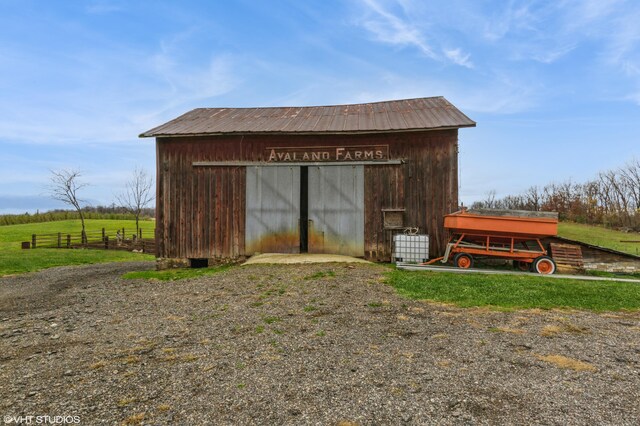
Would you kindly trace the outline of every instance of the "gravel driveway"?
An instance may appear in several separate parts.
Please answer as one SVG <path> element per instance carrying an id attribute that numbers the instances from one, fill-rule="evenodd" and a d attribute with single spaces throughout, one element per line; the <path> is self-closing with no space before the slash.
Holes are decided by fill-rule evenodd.
<path id="1" fill-rule="evenodd" d="M 597 314 L 573 311 L 536 311 L 499 312 L 480 309 L 465 309 L 404 299 L 383 283 L 385 268 L 377 265 L 260 265 L 235 267 L 215 275 L 173 283 L 120 279 L 124 272 L 153 268 L 153 263 L 143 262 L 57 268 L 30 274 L 0 279 L 0 415 L 4 416 L 77 416 L 81 424 L 334 424 L 638 424 L 640 420 L 640 313 Z"/>

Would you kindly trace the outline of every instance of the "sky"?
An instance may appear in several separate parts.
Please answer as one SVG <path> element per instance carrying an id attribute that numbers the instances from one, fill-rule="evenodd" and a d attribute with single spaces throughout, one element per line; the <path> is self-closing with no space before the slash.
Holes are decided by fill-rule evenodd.
<path id="1" fill-rule="evenodd" d="M 636 0 L 347 0 L 253 0 L 201 1 L 87 0 L 29 1 L 0 0 L 0 214 L 64 207 L 47 196 L 51 170 L 79 169 L 87 186 L 80 195 L 91 205 L 110 205 L 124 188 L 136 167 L 155 173 L 155 140 L 138 138 L 139 134 L 197 107 L 307 106 L 357 103 L 443 95 L 478 124 L 476 128 L 460 129 L 460 199 L 466 206 L 495 190 L 497 197 L 519 193 L 531 186 L 564 181 L 584 182 L 602 171 L 622 166 L 640 153 L 640 2 Z"/>

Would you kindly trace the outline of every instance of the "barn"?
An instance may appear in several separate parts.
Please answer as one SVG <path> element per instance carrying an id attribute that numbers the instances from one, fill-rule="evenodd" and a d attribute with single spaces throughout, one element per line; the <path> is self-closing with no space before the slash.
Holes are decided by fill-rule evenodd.
<path id="1" fill-rule="evenodd" d="M 458 209 L 458 129 L 476 124 L 442 96 L 359 104 L 307 107 L 226 108 L 198 108 L 139 135 L 156 138 L 157 169 L 156 226 L 157 257 L 164 266 L 194 266 L 239 259 L 258 253 L 322 253 L 350 255 L 378 261 L 390 261 L 392 236 L 407 227 L 418 228 L 420 233 L 430 235 L 430 256 L 441 254 L 446 243 L 443 216 Z"/>

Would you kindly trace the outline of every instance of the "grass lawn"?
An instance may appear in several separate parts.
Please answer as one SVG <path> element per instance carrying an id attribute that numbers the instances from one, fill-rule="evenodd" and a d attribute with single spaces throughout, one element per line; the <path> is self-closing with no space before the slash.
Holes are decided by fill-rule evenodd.
<path id="1" fill-rule="evenodd" d="M 640 243 L 625 243 L 619 241 L 623 240 L 640 240 L 640 233 L 627 233 L 598 226 L 594 226 L 568 222 L 560 222 L 558 226 L 558 232 L 559 236 L 571 239 L 636 255 L 640 255 Z"/>
<path id="2" fill-rule="evenodd" d="M 461 274 L 443 272 L 395 270 L 387 274 L 388 282 L 401 294 L 410 298 L 450 303 L 463 307 L 485 306 L 504 310 L 535 308 L 547 309 L 558 308 L 568 308 L 598 311 L 640 310 L 640 283 L 631 283 L 607 281 L 584 281 L 569 279 L 555 279 L 532 276 Z"/>
<path id="3" fill-rule="evenodd" d="M 206 268 L 184 269 L 177 269 L 157 271 L 154 270 L 150 271 L 140 271 L 130 272 L 123 275 L 123 278 L 130 279 L 145 279 L 149 280 L 172 281 L 190 278 L 194 278 L 206 275 L 210 275 L 229 269 L 232 265 L 222 265 L 220 266 Z"/>
<path id="4" fill-rule="evenodd" d="M 85 264 L 105 262 L 124 261 L 151 260 L 155 258 L 151 255 L 110 250 L 74 249 L 46 249 L 22 250 L 20 245 L 21 241 L 31 241 L 31 234 L 60 233 L 80 233 L 81 229 L 80 220 L 59 221 L 0 226 L 0 276 L 4 275 L 34 271 L 56 266 Z M 90 219 L 86 221 L 87 231 L 98 231 L 104 228 L 108 231 L 114 231 L 124 227 L 127 233 L 135 231 L 135 220 L 94 220 Z M 155 221 L 141 221 L 140 225 L 143 230 L 143 235 L 153 235 Z"/>
<path id="5" fill-rule="evenodd" d="M 79 235 L 81 231 L 81 222 L 78 218 L 73 220 L 55 221 L 14 225 L 8 225 L 0 226 L 0 244 L 7 243 L 14 243 L 11 245 L 20 248 L 20 241 L 31 241 L 31 234 L 74 233 Z M 85 222 L 87 232 L 95 231 L 99 231 L 103 228 L 113 233 L 119 229 L 125 228 L 127 235 L 135 233 L 135 220 L 130 220 L 87 219 Z M 146 220 L 139 222 L 140 226 L 143 231 L 143 237 L 151 237 L 155 228 L 155 221 Z"/>

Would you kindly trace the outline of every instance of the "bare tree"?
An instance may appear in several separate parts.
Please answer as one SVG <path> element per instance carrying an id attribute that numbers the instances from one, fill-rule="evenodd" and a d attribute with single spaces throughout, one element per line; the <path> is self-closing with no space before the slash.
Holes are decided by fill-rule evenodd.
<path id="1" fill-rule="evenodd" d="M 541 202 L 542 196 L 538 187 L 539 186 L 530 186 L 526 191 L 524 195 L 525 200 L 526 204 L 526 210 L 539 211 L 541 206 Z"/>
<path id="2" fill-rule="evenodd" d="M 640 230 L 640 160 L 633 159 L 625 165 L 616 169 L 599 172 L 595 178 L 584 183 L 575 183 L 570 180 L 558 183 L 554 182 L 548 184 L 541 188 L 534 186 L 526 190 L 523 194 L 515 195 L 508 195 L 499 199 L 495 197 L 495 191 L 489 191 L 485 199 L 472 203 L 472 208 L 496 208 L 519 209 L 547 211 L 558 211 L 561 220 L 567 220 L 592 224 L 601 224 L 611 227 L 621 227 L 634 230 Z"/>
<path id="3" fill-rule="evenodd" d="M 629 193 L 631 200 L 633 204 L 632 208 L 636 210 L 640 209 L 640 159 L 634 159 L 626 164 L 620 171 L 620 177 Z"/>
<path id="4" fill-rule="evenodd" d="M 496 192 L 495 190 L 491 190 L 487 192 L 485 200 L 483 201 L 484 207 L 490 209 L 497 208 L 496 203 Z"/>
<path id="5" fill-rule="evenodd" d="M 144 169 L 135 168 L 131 178 L 126 185 L 126 191 L 116 196 L 118 203 L 125 209 L 135 216 L 136 230 L 136 235 L 139 235 L 139 219 L 143 210 L 155 197 L 152 192 L 153 186 L 153 180 Z"/>
<path id="6" fill-rule="evenodd" d="M 79 170 L 69 169 L 57 170 L 59 171 L 52 170 L 51 183 L 49 189 L 50 196 L 54 199 L 58 200 L 66 204 L 73 206 L 78 213 L 82 224 L 82 242 L 86 243 L 86 235 L 84 215 L 81 206 L 85 201 L 78 197 L 78 192 L 88 185 L 80 181 L 81 173 Z"/>

